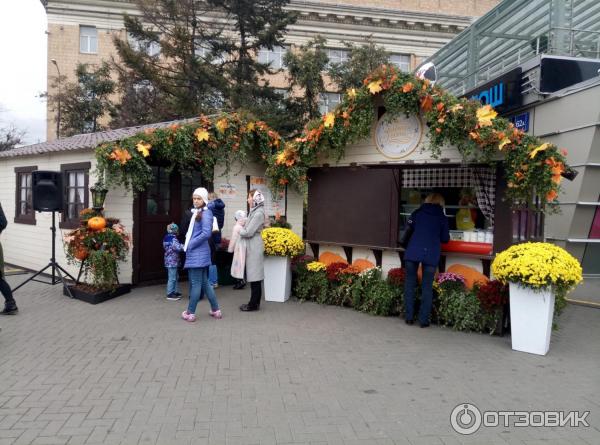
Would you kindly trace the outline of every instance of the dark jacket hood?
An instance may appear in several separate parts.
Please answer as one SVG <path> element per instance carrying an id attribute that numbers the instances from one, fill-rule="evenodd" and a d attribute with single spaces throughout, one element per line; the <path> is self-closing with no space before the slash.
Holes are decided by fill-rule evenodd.
<path id="1" fill-rule="evenodd" d="M 419 210 L 425 213 L 432 215 L 442 215 L 443 213 L 443 207 L 438 204 L 426 203 L 422 204 L 422 205 Z"/>

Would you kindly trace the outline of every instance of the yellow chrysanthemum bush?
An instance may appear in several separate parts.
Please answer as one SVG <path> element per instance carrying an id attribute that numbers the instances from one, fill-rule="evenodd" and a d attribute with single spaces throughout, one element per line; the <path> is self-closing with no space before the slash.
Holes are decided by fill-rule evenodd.
<path id="1" fill-rule="evenodd" d="M 264 250 L 266 255 L 277 256 L 285 256 L 294 257 L 304 252 L 304 244 L 301 238 L 289 229 L 272 227 L 263 230 L 261 234 L 264 244 Z"/>
<path id="2" fill-rule="evenodd" d="M 313 272 L 326 271 L 327 268 L 325 264 L 317 261 L 313 261 L 311 262 L 306 265 L 308 271 Z"/>
<path id="3" fill-rule="evenodd" d="M 540 289 L 550 286 L 554 287 L 556 299 L 556 308 L 559 312 L 564 305 L 566 294 L 582 281 L 582 268 L 578 260 L 571 255 L 565 250 L 555 245 L 541 242 L 528 242 L 514 245 L 497 255 L 492 264 L 492 272 L 497 279 L 505 283 L 510 282 L 517 283 L 529 288 Z"/>

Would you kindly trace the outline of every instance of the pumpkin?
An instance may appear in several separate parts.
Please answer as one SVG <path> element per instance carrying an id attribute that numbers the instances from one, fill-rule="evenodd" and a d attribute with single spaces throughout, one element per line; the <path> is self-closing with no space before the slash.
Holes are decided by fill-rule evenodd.
<path id="1" fill-rule="evenodd" d="M 103 229 L 106 227 L 106 222 L 105 218 L 101 217 L 93 217 L 88 220 L 88 224 L 87 225 L 89 229 L 96 231 Z"/>
<path id="2" fill-rule="evenodd" d="M 341 256 L 329 251 L 324 251 L 319 257 L 318 261 L 328 266 L 333 263 L 343 263 L 348 264 L 348 262 L 343 258 Z"/>
<path id="3" fill-rule="evenodd" d="M 362 271 L 374 268 L 375 266 L 373 263 L 365 259 L 358 259 L 353 261 L 352 265 L 354 266 L 362 272 Z"/>
<path id="4" fill-rule="evenodd" d="M 461 275 L 465 278 L 465 285 L 469 290 L 472 289 L 475 283 L 486 284 L 490 279 L 475 269 L 461 264 L 453 264 L 446 270 L 449 272 Z"/>
<path id="5" fill-rule="evenodd" d="M 74 256 L 77 260 L 82 261 L 83 261 L 88 257 L 89 253 L 87 249 L 83 246 L 79 246 L 75 252 L 74 251 Z"/>

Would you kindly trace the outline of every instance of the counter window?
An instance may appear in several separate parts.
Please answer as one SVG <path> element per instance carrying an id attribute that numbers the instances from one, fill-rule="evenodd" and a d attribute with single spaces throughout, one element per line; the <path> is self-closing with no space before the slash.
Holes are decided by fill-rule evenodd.
<path id="1" fill-rule="evenodd" d="M 399 234 L 404 231 L 409 217 L 424 201 L 426 196 L 431 193 L 439 193 L 445 198 L 445 211 L 449 224 L 451 239 L 476 242 L 492 242 L 491 233 L 493 228 L 495 185 L 495 170 L 488 168 L 475 168 L 445 168 L 407 169 L 402 172 L 402 183 L 399 206 Z"/>

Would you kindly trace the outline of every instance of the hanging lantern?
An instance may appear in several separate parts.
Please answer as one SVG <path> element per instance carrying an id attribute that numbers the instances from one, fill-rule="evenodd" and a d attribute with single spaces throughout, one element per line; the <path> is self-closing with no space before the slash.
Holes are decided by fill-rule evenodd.
<path id="1" fill-rule="evenodd" d="M 103 210 L 104 200 L 105 202 L 106 195 L 108 191 L 101 183 L 96 183 L 90 190 L 92 197 L 92 201 L 94 210 L 99 211 L 99 212 Z"/>

